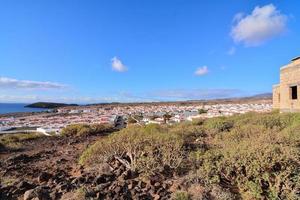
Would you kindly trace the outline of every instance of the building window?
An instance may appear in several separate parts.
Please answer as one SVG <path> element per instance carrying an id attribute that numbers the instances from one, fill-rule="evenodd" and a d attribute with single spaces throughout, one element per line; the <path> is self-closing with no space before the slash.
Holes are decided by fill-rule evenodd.
<path id="1" fill-rule="evenodd" d="M 278 101 L 280 104 L 280 92 L 278 95 Z"/>
<path id="2" fill-rule="evenodd" d="M 290 86 L 291 99 L 294 99 L 292 100 L 297 99 L 297 86 L 292 86 L 291 88 Z"/>

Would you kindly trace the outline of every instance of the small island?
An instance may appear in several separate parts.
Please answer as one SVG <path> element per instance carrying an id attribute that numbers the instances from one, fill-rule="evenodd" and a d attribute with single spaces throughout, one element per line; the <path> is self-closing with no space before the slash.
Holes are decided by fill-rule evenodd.
<path id="1" fill-rule="evenodd" d="M 33 108 L 37 108 L 52 109 L 61 107 L 72 106 L 79 106 L 76 104 L 69 104 L 61 103 L 45 102 L 38 102 L 24 106 L 26 107 Z"/>

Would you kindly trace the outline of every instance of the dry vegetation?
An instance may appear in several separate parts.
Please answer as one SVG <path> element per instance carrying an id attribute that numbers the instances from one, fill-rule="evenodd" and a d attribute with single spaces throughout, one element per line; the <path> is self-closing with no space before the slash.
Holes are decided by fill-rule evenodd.
<path id="1" fill-rule="evenodd" d="M 185 123 L 169 126 L 148 125 L 143 127 L 133 126 L 122 130 L 100 140 L 86 150 L 82 155 L 79 162 L 86 167 L 98 166 L 113 159 L 120 161 L 128 168 L 138 173 L 140 177 L 146 177 L 167 171 L 170 179 L 182 180 L 180 189 L 172 195 L 173 199 L 276 199 L 300 199 L 300 193 L 300 118 L 300 114 L 281 114 L 275 112 L 264 114 L 251 113 L 225 118 L 223 117 L 197 121 L 192 123 Z"/>
<path id="2" fill-rule="evenodd" d="M 115 129 L 109 124 L 91 124 L 93 125 L 85 124 L 72 124 L 62 129 L 61 134 L 63 136 L 82 136 L 95 135 L 101 133 L 101 134 L 105 133 L 109 133 L 115 131 Z"/>
<path id="3" fill-rule="evenodd" d="M 33 140 L 42 137 L 43 135 L 39 133 L 19 133 L 15 134 L 10 134 L 0 135 L 0 151 L 2 150 L 11 149 L 9 150 L 21 148 L 22 146 L 22 142 L 30 140 Z"/>

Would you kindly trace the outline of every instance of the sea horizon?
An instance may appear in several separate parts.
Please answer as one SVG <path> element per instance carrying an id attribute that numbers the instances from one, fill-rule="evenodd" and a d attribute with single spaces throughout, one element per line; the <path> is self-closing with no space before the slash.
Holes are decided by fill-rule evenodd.
<path id="1" fill-rule="evenodd" d="M 29 103 L 0 103 L 0 114 L 18 113 L 23 112 L 39 112 L 44 111 L 49 109 L 38 108 L 34 108 L 26 107 L 24 106 L 31 104 Z"/>

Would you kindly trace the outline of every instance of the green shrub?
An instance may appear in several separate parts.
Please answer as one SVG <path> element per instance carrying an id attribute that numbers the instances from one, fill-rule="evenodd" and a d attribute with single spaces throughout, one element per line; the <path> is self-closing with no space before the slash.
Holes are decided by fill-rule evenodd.
<path id="1" fill-rule="evenodd" d="M 189 194 L 187 193 L 189 192 L 183 191 L 177 191 L 173 194 L 172 199 L 175 200 L 191 200 L 191 198 Z"/>
<path id="2" fill-rule="evenodd" d="M 198 114 L 203 114 L 208 112 L 208 110 L 202 109 L 198 109 Z"/>
<path id="3" fill-rule="evenodd" d="M 137 120 L 133 118 L 130 116 L 129 115 L 128 121 L 127 119 L 128 124 L 133 124 L 137 123 Z"/>
<path id="4" fill-rule="evenodd" d="M 205 130 L 203 126 L 195 125 L 194 123 L 184 122 L 186 123 L 182 123 L 174 125 L 170 127 L 169 128 L 169 133 L 171 134 L 175 134 L 181 137 L 185 142 L 185 144 L 189 144 L 194 142 L 198 139 L 200 139 L 206 136 Z"/>
<path id="5" fill-rule="evenodd" d="M 12 148 L 12 149 L 16 148 L 17 149 L 21 147 L 22 146 L 22 142 L 29 140 L 33 140 L 45 136 L 38 133 L 18 133 L 14 134 L 8 134 L 0 135 L 0 151 L 1 149 L 3 150 L 7 148 Z"/>
<path id="6" fill-rule="evenodd" d="M 259 125 L 246 124 L 242 126 L 237 126 L 231 129 L 231 131 L 226 133 L 227 134 L 222 134 L 216 135 L 213 141 L 211 142 L 215 142 L 217 141 L 219 145 L 225 147 L 223 146 L 228 145 L 228 148 L 232 148 L 232 144 L 233 145 L 247 139 L 253 140 L 252 139 L 255 137 L 267 136 L 265 134 L 268 130 L 263 126 Z M 270 135 L 269 135 L 268 136 L 272 136 Z"/>
<path id="7" fill-rule="evenodd" d="M 183 140 L 178 136 L 174 134 L 169 134 L 160 130 L 159 126 L 152 125 L 143 127 L 134 126 L 122 130 L 97 142 L 86 150 L 82 155 L 80 159 L 80 164 L 93 165 L 101 163 L 111 159 L 117 159 L 131 169 L 136 170 L 141 173 L 149 174 L 166 166 L 175 169 L 179 167 L 183 159 L 184 153 L 182 150 L 183 146 Z"/>
<path id="8" fill-rule="evenodd" d="M 300 114 L 291 113 L 283 114 L 273 113 L 250 113 L 228 117 L 220 117 L 203 120 L 199 123 L 182 123 L 170 126 L 166 125 L 131 126 L 100 140 L 86 150 L 80 158 L 80 163 L 86 166 L 93 166 L 111 159 L 117 159 L 124 163 L 127 167 L 143 174 L 151 174 L 161 170 L 164 166 L 168 166 L 172 169 L 185 171 L 180 174 L 185 181 L 183 185 L 188 189 L 191 185 L 196 184 L 198 188 L 193 190 L 201 191 L 205 187 L 205 194 L 214 199 L 300 199 L 300 126 Z M 194 193 L 179 191 L 173 194 L 173 199 L 189 199 L 195 197 Z"/>
<path id="9" fill-rule="evenodd" d="M 236 195 L 232 194 L 228 189 L 225 189 L 217 185 L 213 185 L 211 190 L 210 193 L 210 197 L 211 195 L 212 199 L 221 200 L 235 200 L 239 199 Z"/>
<path id="10" fill-rule="evenodd" d="M 163 125 L 155 124 L 149 124 L 145 126 L 141 129 L 146 133 L 149 134 L 164 133 L 168 132 L 168 127 Z M 139 130 L 139 127 L 138 128 Z"/>
<path id="11" fill-rule="evenodd" d="M 251 113 L 244 116 L 233 116 L 227 120 L 234 120 L 234 126 L 225 134 L 218 134 L 213 137 L 210 143 L 212 148 L 203 153 L 198 155 L 197 160 L 199 164 L 197 171 L 191 176 L 194 180 L 198 180 L 202 183 L 206 185 L 226 183 L 228 187 L 237 187 L 243 199 L 261 199 L 265 198 L 270 199 L 294 199 L 298 198 L 300 188 L 298 182 L 300 179 L 300 165 L 298 161 L 300 157 L 299 150 L 299 140 L 296 136 L 300 126 L 298 121 L 294 114 L 283 114 L 285 115 L 270 113 L 272 114 L 256 114 L 254 117 Z"/>
<path id="12" fill-rule="evenodd" d="M 163 115 L 164 123 L 165 123 L 171 119 L 172 117 L 172 115 L 168 113 L 166 113 Z"/>
<path id="13" fill-rule="evenodd" d="M 230 130 L 234 125 L 234 121 L 229 118 L 223 117 L 217 117 L 215 118 L 210 119 L 206 121 L 205 120 L 204 126 L 208 132 L 214 134 L 222 132 L 226 132 L 230 131 Z"/>
<path id="14" fill-rule="evenodd" d="M 6 149 L 6 146 L 4 144 L 0 143 L 0 151 L 2 151 Z"/>
<path id="15" fill-rule="evenodd" d="M 143 119 L 143 116 L 141 115 L 131 115 L 133 116 L 129 116 L 127 121 L 129 125 L 130 124 L 134 124 L 137 123 Z"/>
<path id="16" fill-rule="evenodd" d="M 273 115 L 265 115 L 261 117 L 258 118 L 258 124 L 262 125 L 267 128 L 274 129 L 272 128 L 276 128 L 280 130 L 281 130 L 285 128 L 292 123 L 292 115 L 281 115 L 275 114 L 277 115 L 271 114 Z"/>
<path id="17" fill-rule="evenodd" d="M 198 119 L 193 119 L 192 122 L 193 125 L 197 125 L 200 126 L 204 124 L 205 120 L 206 119 L 200 118 L 196 118 Z"/>
<path id="18" fill-rule="evenodd" d="M 292 126 L 288 127 L 282 131 L 280 133 L 278 137 L 282 140 L 280 142 L 284 143 L 290 146 L 298 146 L 300 143 L 300 136 L 299 138 L 300 130 L 300 123 Z"/>
<path id="19" fill-rule="evenodd" d="M 0 184 L 4 186 L 11 186 L 15 184 L 17 184 L 15 183 L 19 180 L 15 178 L 10 176 L 1 176 L 0 179 Z"/>
<path id="20" fill-rule="evenodd" d="M 82 187 L 80 188 L 79 188 L 74 191 L 68 192 L 63 194 L 61 198 L 61 199 L 70 200 L 87 200 L 92 199 L 87 197 L 88 195 L 87 189 Z"/>
<path id="21" fill-rule="evenodd" d="M 300 122 L 300 114 L 298 113 L 288 113 L 280 114 L 276 112 L 259 114 L 255 113 L 251 112 L 253 113 L 248 113 L 244 115 L 239 115 L 234 117 L 233 120 L 235 120 L 235 125 L 238 126 L 244 126 L 245 124 L 260 125 L 264 126 L 266 128 L 282 130 L 287 127 L 291 126 L 294 124 L 299 124 Z"/>
<path id="22" fill-rule="evenodd" d="M 109 133 L 113 131 L 115 129 L 111 126 L 113 125 L 105 124 L 90 124 L 92 125 L 86 124 L 72 124 L 62 129 L 61 134 L 64 136 L 81 136 L 98 134 Z"/>

